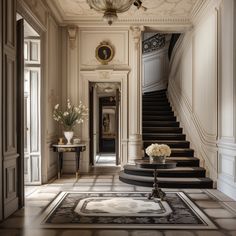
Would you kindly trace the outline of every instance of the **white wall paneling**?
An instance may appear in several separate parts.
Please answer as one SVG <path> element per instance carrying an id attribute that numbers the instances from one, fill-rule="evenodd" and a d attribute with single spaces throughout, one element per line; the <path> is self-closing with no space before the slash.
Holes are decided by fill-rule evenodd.
<path id="1" fill-rule="evenodd" d="M 142 57 L 143 74 L 142 79 L 143 77 L 142 86 L 142 91 L 144 92 L 148 92 L 165 89 L 167 88 L 168 78 L 169 65 L 168 62 L 168 49 L 166 48 L 164 49 L 158 50 L 153 52 L 144 54 Z"/>
<path id="2" fill-rule="evenodd" d="M 170 71 L 168 92 L 170 100 L 189 140 L 191 141 L 191 144 L 195 151 L 195 155 L 201 160 L 201 165 L 205 167 L 207 171 L 207 175 L 215 181 L 217 180 L 217 170 L 218 166 L 217 161 L 217 144 L 218 126 L 217 122 L 218 112 L 217 93 L 218 89 L 217 85 L 218 81 L 217 75 L 218 69 L 217 60 L 218 56 L 217 39 L 218 32 L 217 31 L 217 11 L 214 5 L 202 19 L 195 25 L 194 29 L 183 36 L 177 44 L 172 54 Z"/>
<path id="3" fill-rule="evenodd" d="M 83 29 L 83 27 L 80 31 L 80 58 L 79 62 L 82 69 L 83 69 L 89 66 L 97 66 L 101 65 L 99 61 L 95 58 L 95 50 L 98 45 L 102 42 L 105 41 L 109 43 L 114 49 L 114 57 L 110 63 L 108 64 L 111 65 L 121 66 L 124 65 L 128 66 L 128 31 L 123 29 L 111 30 L 105 29 L 107 30 L 101 29 L 102 30 L 92 29 Z"/>
<path id="4" fill-rule="evenodd" d="M 129 129 L 129 141 L 128 162 L 134 165 L 134 160 L 142 157 L 142 85 L 141 54 L 142 56 L 141 50 L 141 46 L 142 32 L 144 31 L 144 27 L 132 26 L 129 32 L 129 64 L 132 69 L 129 76 Z"/>
<path id="5" fill-rule="evenodd" d="M 122 126 L 120 142 L 120 152 L 121 163 L 124 164 L 128 162 L 130 153 L 137 158 L 141 155 L 141 136 L 140 132 L 141 128 L 141 103 L 140 99 L 141 89 L 141 57 L 140 38 L 142 29 L 138 27 L 132 31 L 127 28 L 116 28 L 112 30 L 105 28 L 88 28 L 84 27 L 76 28 L 77 34 L 73 34 L 72 30 L 74 26 L 69 26 L 69 36 L 67 33 L 67 43 L 63 42 L 63 47 L 67 53 L 66 66 L 62 69 L 67 76 L 67 94 L 74 104 L 78 104 L 80 100 L 88 106 L 88 88 L 89 82 L 121 82 L 121 95 L 122 99 L 121 106 L 121 121 L 120 128 Z M 114 57 L 108 65 L 103 65 L 96 59 L 95 54 L 96 47 L 103 41 L 108 42 L 114 49 Z M 76 129 L 76 135 L 80 137 L 87 145 L 87 151 L 82 153 L 81 164 L 81 172 L 87 172 L 89 167 L 89 160 L 88 156 L 89 148 L 89 144 L 88 127 L 86 123 Z M 67 156 L 65 163 L 65 172 L 73 172 L 74 155 Z M 72 34 L 74 39 L 73 48 L 70 41 Z M 128 149 L 128 139 L 132 148 Z M 134 68 L 130 74 L 130 67 Z M 65 37 L 65 32 L 63 32 L 63 37 Z"/>
<path id="6" fill-rule="evenodd" d="M 3 31 L 1 32 L 3 39 L 3 49 L 1 57 L 2 65 L 2 73 L 1 78 L 3 78 L 3 88 L 2 105 L 3 103 L 2 112 L 2 137 L 2 151 L 1 155 L 3 155 L 3 184 L 1 183 L 3 187 L 3 218 L 7 217 L 11 214 L 18 209 L 18 197 L 17 180 L 18 166 L 17 164 L 19 156 L 17 152 L 16 127 L 16 67 L 16 0 L 4 0 L 3 2 L 1 15 L 3 16 Z"/>
<path id="7" fill-rule="evenodd" d="M 219 171 L 218 188 L 236 200 L 236 108 L 236 84 L 235 80 L 236 76 L 235 70 L 236 54 L 235 50 L 236 44 L 236 32 L 235 27 L 236 19 L 235 15 L 236 11 L 236 3 L 232 0 L 222 1 L 219 10 L 219 49 L 219 96 L 219 139 L 218 143 L 219 151 Z"/>

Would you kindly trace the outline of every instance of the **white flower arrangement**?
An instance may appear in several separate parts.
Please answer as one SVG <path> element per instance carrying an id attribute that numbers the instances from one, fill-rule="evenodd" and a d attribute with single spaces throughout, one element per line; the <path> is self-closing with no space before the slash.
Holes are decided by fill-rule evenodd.
<path id="1" fill-rule="evenodd" d="M 171 150 L 169 146 L 164 144 L 159 144 L 155 143 L 157 144 L 152 144 L 145 149 L 146 152 L 149 157 L 167 157 L 171 155 Z"/>
<path id="2" fill-rule="evenodd" d="M 69 98 L 67 101 L 67 106 L 65 111 L 62 111 L 59 104 L 56 104 L 53 111 L 53 119 L 60 123 L 62 126 L 63 124 L 64 129 L 68 131 L 72 131 L 73 127 L 78 124 L 83 123 L 88 114 L 88 109 L 85 105 L 84 106 L 80 100 L 80 102 L 78 107 L 71 105 Z"/>

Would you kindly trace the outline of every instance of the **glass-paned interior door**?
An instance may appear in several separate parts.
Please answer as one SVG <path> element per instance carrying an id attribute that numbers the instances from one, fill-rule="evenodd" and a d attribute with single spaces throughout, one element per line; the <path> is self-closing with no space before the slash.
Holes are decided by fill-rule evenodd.
<path id="1" fill-rule="evenodd" d="M 25 180 L 25 184 L 37 184 L 41 183 L 41 164 L 40 141 L 40 118 L 39 120 L 40 115 L 39 111 L 40 107 L 39 98 L 40 85 L 39 81 L 40 77 L 40 68 L 30 68 L 25 69 L 25 76 L 24 107 L 24 123 L 25 129 L 24 127 L 25 133 L 25 157 L 24 166 Z"/>

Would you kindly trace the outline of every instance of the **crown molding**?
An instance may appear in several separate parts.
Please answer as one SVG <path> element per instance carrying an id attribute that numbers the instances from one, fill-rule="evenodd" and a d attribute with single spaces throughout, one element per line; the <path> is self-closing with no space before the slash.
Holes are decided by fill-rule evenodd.
<path id="1" fill-rule="evenodd" d="M 27 22 L 31 25 L 33 25 L 33 27 L 36 31 L 37 33 L 41 34 L 43 30 L 45 33 L 46 29 L 46 26 L 48 9 L 47 9 L 42 2 L 39 3 L 42 3 L 40 6 L 43 10 L 43 17 L 41 17 L 33 11 L 33 9 L 39 7 L 39 5 L 34 5 L 30 6 L 25 0 L 17 0 L 16 4 L 17 6 L 17 12 L 22 15 L 23 18 L 27 20 Z"/>
<path id="2" fill-rule="evenodd" d="M 166 15 L 162 10 L 157 10 L 156 14 L 155 11 L 150 14 L 147 13 L 146 15 L 142 13 L 136 15 L 134 11 L 129 12 L 125 15 L 119 15 L 118 21 L 113 23 L 112 27 L 122 26 L 126 25 L 130 26 L 135 25 L 145 25 L 149 27 L 155 26 L 156 27 L 166 28 L 171 27 L 175 29 L 175 26 L 179 27 L 182 31 L 186 31 L 186 28 L 192 27 L 192 23 L 189 17 L 189 13 L 188 10 L 181 15 L 175 16 L 175 14 L 170 14 Z M 106 22 L 102 21 L 102 14 L 86 14 L 86 12 L 90 12 L 85 8 L 82 2 L 82 11 L 75 15 L 74 9 L 68 12 L 61 6 L 59 0 L 44 0 L 47 4 L 50 11 L 60 26 L 74 25 L 83 26 L 107 26 Z M 194 8 L 200 7 L 202 2 L 207 0 L 197 0 Z M 161 5 L 166 3 L 164 1 Z M 170 8 L 169 11 L 174 10 Z M 156 9 L 159 8 L 155 5 Z M 179 30 L 175 31 L 179 33 Z"/>
<path id="3" fill-rule="evenodd" d="M 222 1 L 223 0 L 200 0 L 198 5 L 197 5 L 194 7 L 192 12 L 190 16 L 190 19 L 193 25 L 195 25 L 199 24 L 212 9 L 218 9 Z"/>
<path id="4" fill-rule="evenodd" d="M 55 5 L 55 2 L 51 0 L 44 0 L 45 3 L 50 12 L 53 16 L 59 25 L 63 26 L 67 25 L 63 23 L 64 21 L 64 19 L 57 5 L 56 3 Z"/>

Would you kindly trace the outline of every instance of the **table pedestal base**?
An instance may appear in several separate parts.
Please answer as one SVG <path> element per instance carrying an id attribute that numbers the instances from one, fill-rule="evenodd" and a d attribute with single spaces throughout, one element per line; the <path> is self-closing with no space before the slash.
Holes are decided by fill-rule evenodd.
<path id="1" fill-rule="evenodd" d="M 154 199 L 156 198 L 161 199 L 161 201 L 165 200 L 165 198 L 166 194 L 158 187 L 157 174 L 157 169 L 154 169 L 154 182 L 152 191 L 148 196 L 149 201 L 150 199 Z"/>
<path id="2" fill-rule="evenodd" d="M 149 200 L 157 198 L 162 200 L 160 201 L 164 201 L 165 199 L 166 194 L 159 188 L 153 188 L 152 191 L 148 196 L 148 198 Z"/>

